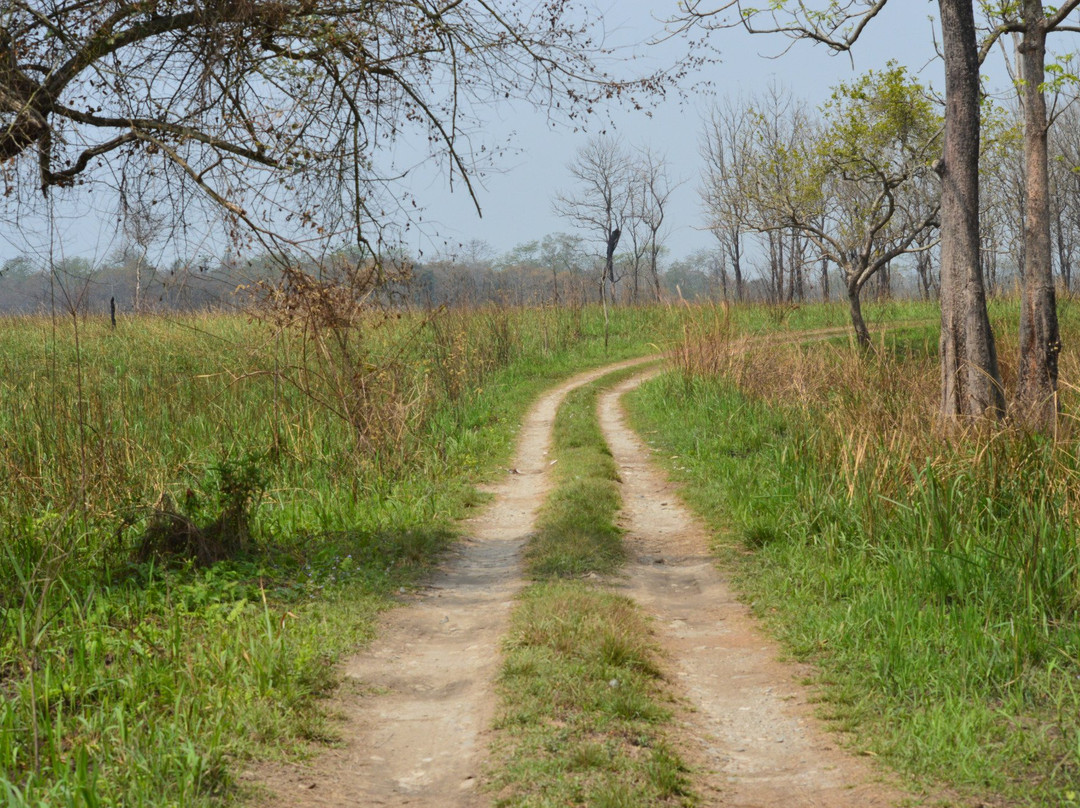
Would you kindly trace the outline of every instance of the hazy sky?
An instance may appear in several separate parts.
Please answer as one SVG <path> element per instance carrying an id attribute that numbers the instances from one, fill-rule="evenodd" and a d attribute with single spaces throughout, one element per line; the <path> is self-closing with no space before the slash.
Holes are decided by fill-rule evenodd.
<path id="1" fill-rule="evenodd" d="M 932 0 L 893 0 L 871 24 L 851 55 L 833 55 L 828 49 L 776 35 L 752 36 L 739 29 L 716 32 L 711 37 L 720 59 L 692 79 L 712 84 L 711 92 L 696 93 L 682 102 L 673 99 L 651 110 L 651 114 L 610 111 L 590 122 L 586 132 L 551 126 L 543 110 L 512 104 L 486 111 L 483 127 L 472 139 L 473 147 L 495 148 L 510 141 L 515 147 L 475 185 L 483 214 L 480 218 L 460 181 L 451 194 L 444 169 L 432 165 L 411 172 L 407 183 L 420 205 L 422 221 L 405 235 L 406 247 L 427 257 L 454 254 L 459 244 L 475 240 L 487 242 L 496 254 L 554 231 L 572 231 L 572 224 L 552 214 L 552 200 L 557 192 L 574 188 L 566 168 L 579 149 L 614 119 L 615 133 L 629 146 L 649 146 L 667 156 L 673 180 L 682 182 L 669 203 L 667 220 L 671 223 L 667 244 L 675 258 L 712 245 L 712 235 L 701 229 L 703 218 L 699 200 L 699 178 L 703 163 L 698 153 L 703 121 L 712 105 L 726 95 L 754 94 L 777 82 L 817 107 L 835 84 L 894 59 L 942 91 L 941 64 L 934 59 L 932 15 L 938 7 Z M 609 44 L 636 53 L 642 70 L 674 58 L 686 44 L 678 39 L 648 50 L 641 45 L 663 31 L 655 17 L 665 15 L 668 5 L 659 6 L 640 0 L 598 0 Z M 115 221 L 92 214 L 93 205 L 59 212 L 53 244 L 39 235 L 36 248 L 52 249 L 57 256 L 103 257 L 120 244 Z M 158 245 L 151 261 L 167 262 L 174 254 L 219 253 L 210 236 L 201 245 Z M 22 251 L 31 239 L 8 233 L 0 233 L 0 260 Z M 399 167 L 413 163 L 406 145 L 400 149 Z M 26 233 L 33 234 L 36 226 L 27 219 Z"/>

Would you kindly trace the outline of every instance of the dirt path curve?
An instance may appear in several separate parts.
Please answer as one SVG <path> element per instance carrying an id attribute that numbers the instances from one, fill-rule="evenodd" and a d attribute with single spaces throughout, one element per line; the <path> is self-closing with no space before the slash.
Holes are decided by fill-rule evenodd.
<path id="1" fill-rule="evenodd" d="M 883 784 L 865 761 L 840 750 L 812 715 L 806 689 L 798 685 L 799 666 L 778 662 L 779 648 L 764 636 L 747 609 L 731 592 L 709 553 L 707 529 L 679 502 L 674 489 L 650 461 L 650 452 L 626 424 L 619 398 L 650 375 L 644 373 L 601 395 L 599 406 L 601 426 L 619 468 L 624 503 L 621 517 L 631 557 L 623 590 L 655 617 L 658 640 L 666 651 L 679 693 L 690 703 L 679 734 L 680 744 L 705 776 L 703 803 L 708 806 L 873 808 L 895 805 L 905 796 Z"/>
<path id="2" fill-rule="evenodd" d="M 455 547 L 442 569 L 407 607 L 391 611 L 382 622 L 376 643 L 345 664 L 345 681 L 332 709 L 340 716 L 341 748 L 329 750 L 304 764 L 259 765 L 243 778 L 268 790 L 271 796 L 260 804 L 284 808 L 319 806 L 414 806 L 434 808 L 471 808 L 489 802 L 475 786 L 487 744 L 483 736 L 493 718 L 495 703 L 492 685 L 499 665 L 499 642 L 506 629 L 514 596 L 522 585 L 518 555 L 549 488 L 547 455 L 555 412 L 567 392 L 614 370 L 650 361 L 638 358 L 578 375 L 545 394 L 529 412 L 522 425 L 512 473 L 491 489 L 495 501 L 464 526 L 466 538 Z"/>

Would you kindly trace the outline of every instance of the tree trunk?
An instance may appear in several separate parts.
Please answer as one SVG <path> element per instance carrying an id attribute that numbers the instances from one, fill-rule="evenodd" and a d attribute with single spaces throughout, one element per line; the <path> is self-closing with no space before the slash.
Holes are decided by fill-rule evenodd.
<path id="1" fill-rule="evenodd" d="M 823 302 L 828 303 L 830 302 L 830 291 L 828 270 L 829 264 L 828 258 L 822 256 L 821 263 L 821 282 L 822 286 Z"/>
<path id="2" fill-rule="evenodd" d="M 1021 423 L 1036 429 L 1050 429 L 1056 421 L 1057 410 L 1058 354 L 1061 348 L 1058 326 L 1052 266 L 1046 105 L 1043 91 L 1046 38 L 1046 24 L 1041 0 L 1023 0 L 1024 35 L 1019 47 L 1023 74 L 1024 146 L 1026 176 L 1025 203 L 1024 256 L 1021 293 L 1020 354 L 1015 415 Z"/>
<path id="3" fill-rule="evenodd" d="M 1071 264 L 1072 246 L 1066 235 L 1066 229 L 1069 225 L 1066 220 L 1063 210 L 1059 210 L 1056 219 L 1056 244 L 1058 256 L 1059 270 L 1062 286 L 1066 293 L 1071 292 Z"/>
<path id="4" fill-rule="evenodd" d="M 743 280 L 741 268 L 741 250 L 737 248 L 733 252 L 733 269 L 735 288 L 735 296 L 737 302 L 742 302 L 744 293 L 743 288 Z"/>
<path id="5" fill-rule="evenodd" d="M 663 298 L 660 280 L 658 270 L 658 249 L 654 243 L 650 250 L 650 270 L 653 283 L 654 293 L 656 302 L 661 302 Z"/>
<path id="6" fill-rule="evenodd" d="M 946 105 L 943 156 L 938 168 L 942 184 L 941 217 L 941 328 L 940 345 L 943 417 L 947 420 L 999 418 L 1005 408 L 995 344 L 987 313 L 985 291 L 980 267 L 978 170 L 980 125 L 979 98 L 979 73 L 972 0 L 939 0 L 946 85 Z"/>
<path id="7" fill-rule="evenodd" d="M 921 299 L 926 301 L 930 300 L 932 296 L 931 264 L 929 252 L 923 252 L 916 253 L 916 269 L 918 277 L 918 282 Z"/>
<path id="8" fill-rule="evenodd" d="M 803 272 L 804 258 L 804 247 L 797 231 L 792 234 L 790 261 L 790 269 L 792 293 L 791 297 L 800 302 L 804 301 L 805 296 Z"/>
<path id="9" fill-rule="evenodd" d="M 848 284 L 848 298 L 853 328 L 859 346 L 865 350 L 870 349 L 872 342 L 868 329 L 862 315 L 861 306 L 861 287 L 856 283 Z"/>
<path id="10" fill-rule="evenodd" d="M 602 287 L 602 293 L 606 291 L 606 297 L 614 306 L 615 300 L 615 282 L 613 257 L 621 235 L 621 230 L 617 227 L 609 233 L 607 241 L 604 274 L 604 279 Z"/>

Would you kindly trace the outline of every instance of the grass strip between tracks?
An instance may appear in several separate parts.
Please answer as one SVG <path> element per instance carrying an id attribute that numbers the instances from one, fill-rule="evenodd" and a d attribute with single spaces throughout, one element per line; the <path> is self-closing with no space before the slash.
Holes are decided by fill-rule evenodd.
<path id="1" fill-rule="evenodd" d="M 527 567 L 537 581 L 525 590 L 513 618 L 500 680 L 501 707 L 497 723 L 495 787 L 499 806 L 588 805 L 592 808 L 694 804 L 684 764 L 667 740 L 672 713 L 647 619 L 630 599 L 604 589 L 601 576 L 616 573 L 626 555 L 615 519 L 620 503 L 617 468 L 600 431 L 596 413 L 598 392 L 638 370 L 613 374 L 569 394 L 557 414 L 553 438 L 556 485 L 540 515 L 538 528 L 526 551 Z"/>

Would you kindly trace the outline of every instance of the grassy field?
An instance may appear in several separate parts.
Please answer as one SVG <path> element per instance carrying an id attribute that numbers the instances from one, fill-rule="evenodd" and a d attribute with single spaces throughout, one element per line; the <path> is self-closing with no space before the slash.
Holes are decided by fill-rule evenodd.
<path id="1" fill-rule="evenodd" d="M 25 318 L 0 321 L 0 794 L 5 805 L 210 805 L 235 799 L 235 771 L 250 757 L 289 754 L 330 732 L 316 705 L 336 680 L 335 659 L 369 638 L 374 616 L 453 539 L 453 520 L 478 501 L 473 487 L 508 457 L 520 415 L 538 392 L 573 370 L 652 350 L 678 332 L 678 314 L 668 309 L 614 311 L 606 354 L 602 313 L 596 310 L 491 311 L 380 317 L 315 334 L 277 329 L 269 322 L 230 315 L 128 320 L 113 332 L 101 322 Z"/>
<path id="2" fill-rule="evenodd" d="M 1080 473 L 1075 389 L 1063 390 L 1064 417 L 1056 440 L 1005 429 L 961 435 L 944 433 L 935 419 L 939 390 L 935 327 L 903 329 L 880 340 L 875 356 L 863 357 L 844 341 L 799 345 L 703 341 L 682 352 L 680 366 L 636 391 L 631 400 L 636 426 L 653 442 L 692 503 L 717 529 L 719 555 L 735 569 L 740 590 L 796 657 L 815 663 L 823 714 L 860 750 L 877 756 L 933 791 L 943 786 L 963 804 L 982 799 L 993 805 L 1073 805 L 1080 802 L 1080 558 L 1076 521 Z M 1016 308 L 1007 302 L 993 306 L 1006 384 L 1014 379 Z M 1080 353 L 1073 343 L 1062 357 L 1062 378 L 1075 379 Z M 1064 342 L 1078 327 L 1069 303 L 1062 305 Z"/>
<path id="3" fill-rule="evenodd" d="M 795 654 L 818 665 L 823 710 L 854 744 L 927 784 L 999 805 L 1080 805 L 1080 645 L 1076 524 L 1078 458 L 1076 309 L 1062 300 L 1064 418 L 1054 439 L 1013 433 L 947 434 L 937 424 L 936 310 L 931 304 L 871 304 L 866 316 L 879 327 L 872 357 L 857 355 L 844 331 L 804 347 L 783 347 L 773 334 L 847 326 L 844 306 L 663 307 L 613 310 L 607 351 L 599 310 L 486 310 L 368 318 L 306 331 L 235 315 L 131 319 L 115 330 L 93 320 L 23 318 L 0 321 L 0 790 L 5 805 L 221 805 L 243 798 L 234 778 L 247 759 L 291 755 L 333 736 L 317 705 L 336 682 L 335 660 L 370 638 L 374 618 L 454 540 L 454 521 L 481 500 L 473 487 L 507 461 L 521 415 L 539 392 L 575 370 L 678 345 L 676 369 L 641 389 L 633 399 L 639 427 L 660 448 L 696 507 L 710 519 L 745 595 Z M 589 470 L 553 500 L 545 517 L 550 547 L 532 552 L 538 584 L 521 606 L 512 654 L 523 687 L 546 664 L 606 672 L 614 647 L 653 700 L 648 638 L 629 604 L 565 579 L 618 564 L 610 474 L 586 416 L 568 424 L 561 414 L 560 440 L 585 453 L 567 466 Z M 610 794 L 614 804 L 684 800 L 678 764 L 660 736 L 637 776 L 650 798 L 608 787 L 604 741 L 574 736 L 576 775 L 547 760 L 570 794 Z M 1015 378 L 1015 303 L 992 304 L 1007 385 Z M 577 624 L 557 609 L 594 597 L 597 621 Z M 558 727 L 522 702 L 521 715 L 502 719 Z M 642 734 L 663 724 L 663 696 L 646 722 Z M 561 657 L 550 650 L 569 643 L 596 651 Z M 582 525 L 603 540 L 580 554 Z M 590 406 L 584 391 L 568 411 Z"/>

